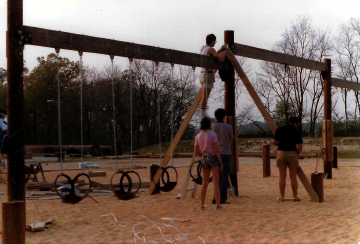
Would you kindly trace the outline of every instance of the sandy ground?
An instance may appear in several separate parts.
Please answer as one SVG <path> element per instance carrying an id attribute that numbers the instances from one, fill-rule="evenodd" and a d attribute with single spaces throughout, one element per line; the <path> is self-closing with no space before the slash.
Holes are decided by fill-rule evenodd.
<path id="1" fill-rule="evenodd" d="M 137 198 L 127 201 L 120 200 L 115 197 L 95 196 L 97 203 L 88 198 L 75 205 L 64 204 L 59 200 L 27 200 L 26 209 L 27 223 L 33 223 L 55 218 L 56 223 L 43 231 L 34 233 L 26 232 L 26 243 L 134 243 L 134 235 L 132 229 L 134 225 L 147 219 L 138 217 L 142 215 L 154 221 L 160 221 L 162 217 L 179 218 L 189 218 L 188 222 L 178 222 L 179 229 L 184 233 L 190 236 L 199 236 L 207 243 L 359 243 L 359 202 L 360 159 L 339 160 L 339 169 L 333 169 L 333 179 L 324 180 L 324 193 L 325 203 L 312 203 L 304 188 L 299 181 L 299 196 L 302 202 L 278 202 L 278 173 L 272 159 L 271 177 L 262 178 L 262 158 L 240 158 L 240 170 L 238 174 L 239 196 L 235 198 L 229 196 L 230 205 L 224 205 L 224 210 L 215 210 L 215 205 L 211 204 L 213 189 L 212 184 L 208 190 L 205 211 L 200 210 L 199 198 L 201 185 L 195 198 L 190 198 L 190 191 L 183 201 L 176 199 L 176 195 L 183 189 L 190 159 L 174 159 L 174 165 L 178 167 L 179 179 L 177 186 L 172 192 L 153 195 L 149 195 L 148 191 L 140 192 Z M 135 165 L 145 166 L 148 168 L 135 170 L 140 174 L 142 181 L 150 182 L 149 166 L 153 163 L 159 163 L 158 159 L 139 159 L 134 161 Z M 108 161 L 101 162 L 102 170 L 107 171 L 107 177 L 92 178 L 97 182 L 109 184 L 114 166 L 114 161 Z M 308 178 L 315 169 L 316 159 L 305 159 L 300 162 Z M 55 171 L 45 172 L 47 181 L 53 181 L 59 172 Z M 45 170 L 59 169 L 59 165 L 55 162 L 44 166 Z M 129 164 L 129 160 L 119 160 L 118 168 L 126 168 Z M 287 180 L 286 197 L 291 197 L 290 179 Z M 81 171 L 68 169 L 65 173 L 73 177 Z M 118 220 L 118 224 L 110 224 L 115 221 L 111 216 L 100 217 L 110 213 L 114 214 Z M 64 164 L 65 169 L 77 168 L 75 163 Z M 202 242 L 199 238 L 189 238 L 188 242 L 195 243 Z M 6 202 L 6 196 L 0 194 L 0 202 Z M 6 185 L 1 184 L 0 191 L 6 191 Z M 317 170 L 322 173 L 322 161 Z M 159 238 L 155 236 L 149 236 L 149 240 Z M 141 226 L 137 226 L 137 230 L 145 228 Z"/>

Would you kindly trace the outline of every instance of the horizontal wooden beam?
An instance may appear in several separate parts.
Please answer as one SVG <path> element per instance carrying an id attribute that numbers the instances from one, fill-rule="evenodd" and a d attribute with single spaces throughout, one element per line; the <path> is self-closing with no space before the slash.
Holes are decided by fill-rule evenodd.
<path id="1" fill-rule="evenodd" d="M 322 71 L 326 71 L 326 65 L 325 63 L 307 59 L 293 56 L 291 55 L 280 53 L 263 49 L 253 47 L 235 43 L 236 53 L 234 52 L 235 55 L 241 56 L 249 58 L 256 59 L 278 63 L 283 64 L 295 66 L 308 69 Z"/>
<path id="2" fill-rule="evenodd" d="M 345 88 L 360 91 L 360 83 L 354 82 L 349 81 L 335 78 L 331 78 L 331 86 L 342 88 Z"/>
<path id="3" fill-rule="evenodd" d="M 162 48 L 126 42 L 89 36 L 45 29 L 34 27 L 24 26 L 25 44 L 52 48 L 56 48 L 93 53 L 126 57 L 145 60 L 149 60 L 168 63 L 199 67 L 204 67 L 212 69 L 224 69 L 224 64 L 219 62 L 216 58 L 198 54 Z"/>

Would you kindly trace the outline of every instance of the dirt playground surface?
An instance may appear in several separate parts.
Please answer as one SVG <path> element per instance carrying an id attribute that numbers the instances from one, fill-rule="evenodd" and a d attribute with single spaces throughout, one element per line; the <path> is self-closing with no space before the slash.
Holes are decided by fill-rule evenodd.
<path id="1" fill-rule="evenodd" d="M 136 198 L 128 201 L 122 201 L 113 196 L 93 196 L 99 203 L 88 198 L 75 205 L 61 203 L 60 199 L 52 200 L 26 200 L 26 217 L 27 223 L 34 223 L 55 218 L 56 222 L 43 231 L 34 233 L 26 231 L 26 243 L 134 243 L 134 237 L 133 226 L 136 231 L 145 230 L 146 226 L 135 225 L 146 220 L 143 216 L 153 221 L 160 222 L 162 217 L 175 218 L 185 218 L 191 220 L 186 222 L 176 221 L 177 225 L 181 232 L 189 236 L 188 242 L 195 243 L 202 243 L 202 239 L 207 243 L 359 243 L 359 210 L 360 174 L 359 169 L 360 159 L 338 159 L 339 169 L 333 169 L 333 179 L 324 179 L 324 203 L 313 203 L 299 180 L 299 194 L 302 201 L 298 202 L 287 201 L 282 203 L 277 201 L 279 194 L 278 186 L 279 174 L 272 158 L 271 177 L 262 178 L 262 158 L 240 158 L 240 169 L 238 175 L 239 196 L 235 198 L 229 196 L 230 204 L 224 205 L 224 210 L 215 210 L 215 205 L 211 204 L 213 193 L 213 185 L 208 188 L 205 211 L 200 210 L 200 185 L 195 198 L 191 198 L 189 191 L 184 200 L 176 199 L 176 195 L 182 191 L 190 162 L 190 158 L 176 158 L 173 165 L 178 167 L 179 178 L 177 186 L 172 192 L 149 195 L 148 191 L 140 192 Z M 139 173 L 143 182 L 149 182 L 150 177 L 149 168 L 152 163 L 158 164 L 160 159 L 135 159 L 134 165 L 146 167 L 134 170 Z M 91 179 L 100 183 L 108 184 L 116 166 L 114 160 L 91 162 L 101 164 L 101 170 L 107 172 L 107 177 L 98 177 Z M 46 180 L 51 183 L 60 171 L 52 171 L 60 168 L 58 163 L 49 163 L 44 166 Z M 314 172 L 316 164 L 316 158 L 300 160 L 300 164 L 308 178 Z M 80 172 L 77 168 L 77 163 L 64 163 L 65 173 L 72 177 Z M 130 160 L 118 160 L 118 168 L 129 168 Z M 5 195 L 0 195 L 0 202 L 6 202 L 6 184 L 1 184 L 0 189 Z M 289 177 L 286 188 L 286 197 L 292 197 Z M 159 234 L 149 235 L 147 241 L 159 239 Z M 319 161 L 318 172 L 323 172 L 322 161 Z M 108 214 L 113 214 L 118 221 L 115 225 L 114 218 Z M 179 238 L 179 234 L 175 234 L 174 238 Z M 137 243 L 145 242 L 137 239 Z M 188 186 L 194 186 L 192 182 Z"/>

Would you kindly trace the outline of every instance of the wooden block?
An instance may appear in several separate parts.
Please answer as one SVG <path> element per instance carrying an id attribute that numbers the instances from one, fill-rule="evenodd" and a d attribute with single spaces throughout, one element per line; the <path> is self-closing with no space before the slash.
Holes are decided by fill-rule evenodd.
<path id="1" fill-rule="evenodd" d="M 34 225 L 30 224 L 32 225 L 27 225 L 26 228 L 28 229 L 30 227 L 32 232 L 35 232 L 44 230 L 47 225 L 49 225 L 55 222 L 55 219 L 53 219 L 43 222 L 39 222 Z"/>
<path id="2" fill-rule="evenodd" d="M 102 189 L 112 190 L 111 185 L 109 184 L 102 184 L 92 180 L 91 183 L 93 187 L 100 187 Z"/>
<path id="3" fill-rule="evenodd" d="M 89 171 L 89 177 L 106 177 L 106 171 Z"/>
<path id="4" fill-rule="evenodd" d="M 40 197 L 39 200 L 52 200 L 59 199 L 62 197 L 56 196 L 49 196 L 47 197 Z"/>
<path id="5" fill-rule="evenodd" d="M 300 180 L 304 186 L 312 201 L 315 202 L 319 202 L 319 198 L 315 191 L 311 185 L 308 179 L 303 171 L 301 167 L 299 167 L 297 171 L 297 174 Z"/>
<path id="6" fill-rule="evenodd" d="M 36 223 L 33 227 L 32 230 L 33 232 L 40 231 L 44 230 L 45 228 L 46 222 L 38 222 L 40 223 Z"/>

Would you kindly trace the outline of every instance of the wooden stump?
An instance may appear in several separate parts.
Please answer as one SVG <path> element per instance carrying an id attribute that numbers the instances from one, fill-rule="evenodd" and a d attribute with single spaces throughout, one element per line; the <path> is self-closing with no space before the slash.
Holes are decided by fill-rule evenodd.
<path id="1" fill-rule="evenodd" d="M 154 165 L 154 164 L 150 166 L 150 177 L 151 181 L 154 181 L 154 177 L 156 174 L 156 173 L 160 167 L 159 165 Z M 155 186 L 153 193 L 151 194 L 156 194 L 160 193 L 160 190 L 156 187 Z"/>
<path id="2" fill-rule="evenodd" d="M 25 244 L 25 229 L 26 225 L 25 210 L 25 201 L 15 201 L 13 202 L 8 202 L 2 203 L 2 240 L 4 244 Z"/>
<path id="3" fill-rule="evenodd" d="M 333 168 L 338 168 L 337 153 L 337 146 L 334 146 L 333 149 Z"/>
<path id="4" fill-rule="evenodd" d="M 311 176 L 311 184 L 313 188 L 317 194 L 319 198 L 319 201 L 320 203 L 324 201 L 323 183 L 324 173 L 312 173 Z"/>
<path id="5" fill-rule="evenodd" d="M 270 147 L 269 143 L 265 142 L 262 146 L 262 150 L 263 168 L 263 178 L 265 178 L 271 176 L 270 156 Z"/>

